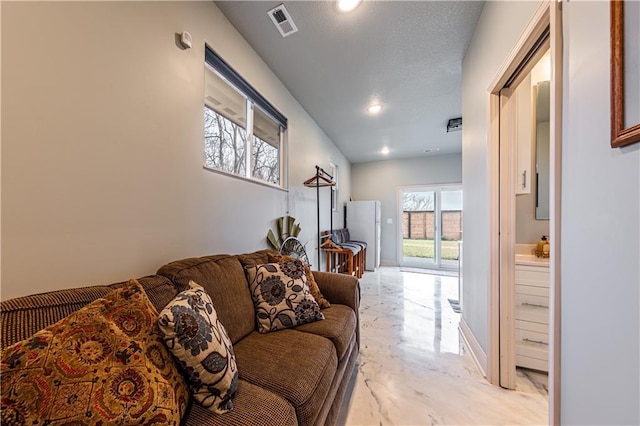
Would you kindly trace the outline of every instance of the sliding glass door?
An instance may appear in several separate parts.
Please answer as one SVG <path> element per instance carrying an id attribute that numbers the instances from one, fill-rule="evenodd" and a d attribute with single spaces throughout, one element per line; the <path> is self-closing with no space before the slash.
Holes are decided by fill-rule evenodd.
<path id="1" fill-rule="evenodd" d="M 402 187 L 399 191 L 399 207 L 402 230 L 399 241 L 400 265 L 411 267 L 441 269 L 457 269 L 459 258 L 459 242 L 462 238 L 462 191 L 459 186 Z"/>

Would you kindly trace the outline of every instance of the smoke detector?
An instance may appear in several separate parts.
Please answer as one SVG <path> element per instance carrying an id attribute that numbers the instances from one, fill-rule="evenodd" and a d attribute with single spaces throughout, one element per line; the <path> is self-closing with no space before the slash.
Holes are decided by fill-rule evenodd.
<path id="1" fill-rule="evenodd" d="M 297 27 L 293 21 L 289 13 L 285 8 L 284 4 L 280 4 L 280 5 L 268 11 L 267 13 L 282 36 L 282 37 L 286 37 L 298 31 Z"/>

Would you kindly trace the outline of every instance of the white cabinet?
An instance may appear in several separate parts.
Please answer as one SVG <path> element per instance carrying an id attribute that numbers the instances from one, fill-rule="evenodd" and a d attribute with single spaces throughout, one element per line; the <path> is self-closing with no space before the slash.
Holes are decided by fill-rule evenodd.
<path id="1" fill-rule="evenodd" d="M 515 113 L 517 126 L 515 131 L 516 141 L 516 194 L 531 194 L 533 159 L 532 153 L 533 151 L 533 140 L 534 134 L 532 108 L 532 93 L 530 75 L 515 89 L 514 95 L 513 93 L 516 109 Z"/>
<path id="2" fill-rule="evenodd" d="M 515 296 L 516 304 L 515 309 L 516 365 L 548 372 L 549 336 L 549 265 L 532 266 L 515 263 Z"/>

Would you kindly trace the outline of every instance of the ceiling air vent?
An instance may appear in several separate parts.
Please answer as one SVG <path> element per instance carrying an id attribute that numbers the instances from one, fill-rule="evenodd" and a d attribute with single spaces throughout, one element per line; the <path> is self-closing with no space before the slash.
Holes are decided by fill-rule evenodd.
<path id="1" fill-rule="evenodd" d="M 447 132 L 450 132 L 462 130 L 462 117 L 458 117 L 460 118 L 456 118 L 448 120 L 447 127 Z"/>
<path id="2" fill-rule="evenodd" d="M 268 11 L 268 15 L 274 23 L 280 33 L 284 38 L 298 31 L 297 27 L 293 21 L 290 15 L 283 4 L 282 4 Z"/>

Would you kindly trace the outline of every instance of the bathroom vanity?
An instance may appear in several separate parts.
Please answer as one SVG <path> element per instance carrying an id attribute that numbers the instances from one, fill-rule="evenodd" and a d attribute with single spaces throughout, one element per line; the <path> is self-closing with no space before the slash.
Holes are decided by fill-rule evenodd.
<path id="1" fill-rule="evenodd" d="M 515 333 L 516 343 L 515 347 L 516 365 L 542 371 L 548 371 L 549 349 L 549 286 L 550 278 L 548 258 L 538 258 L 534 255 L 524 254 L 516 254 L 515 269 Z"/>

